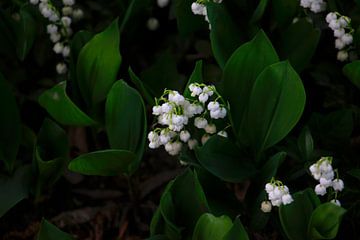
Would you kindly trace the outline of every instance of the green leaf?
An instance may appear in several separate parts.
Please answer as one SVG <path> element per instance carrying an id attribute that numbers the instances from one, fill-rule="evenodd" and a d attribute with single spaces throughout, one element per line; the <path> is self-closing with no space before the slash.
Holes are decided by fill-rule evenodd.
<path id="1" fill-rule="evenodd" d="M 304 87 L 300 78 L 288 62 L 280 62 L 267 67 L 259 76 L 256 81 L 252 90 L 249 103 L 249 109 L 247 121 L 248 131 L 253 148 L 258 155 L 264 150 L 272 146 L 281 140 L 289 133 L 299 120 L 304 109 L 306 98 Z"/>
<path id="2" fill-rule="evenodd" d="M 360 60 L 358 60 L 353 62 L 352 62 L 345 65 L 343 69 L 343 72 L 346 77 L 356 86 L 360 89 Z"/>
<path id="3" fill-rule="evenodd" d="M 296 15 L 297 11 L 299 8 L 299 1 L 297 0 L 272 0 L 272 12 L 273 18 L 277 23 L 280 27 L 284 27 L 292 23 L 293 20 Z"/>
<path id="4" fill-rule="evenodd" d="M 233 126 L 236 132 L 239 137 L 239 141 L 246 142 L 242 128 L 245 128 L 244 123 L 246 113 L 250 98 L 251 91 L 258 75 L 269 65 L 279 61 L 279 59 L 270 41 L 264 32 L 260 31 L 253 40 L 240 46 L 232 55 L 226 64 L 223 75 L 224 87 L 224 97 L 229 101 L 231 108 L 231 115 L 233 122 Z"/>
<path id="5" fill-rule="evenodd" d="M 40 96 L 38 100 L 40 105 L 48 111 L 48 112 L 55 120 L 64 125 L 77 126 L 88 126 L 96 124 L 96 122 L 88 116 L 72 102 L 72 100 L 67 96 L 66 89 L 66 80 L 56 85 L 52 88 L 43 92 Z"/>
<path id="6" fill-rule="evenodd" d="M 224 236 L 223 240 L 249 240 L 248 234 L 247 233 L 239 218 L 237 218 L 234 222 L 232 227 L 228 233 Z"/>
<path id="7" fill-rule="evenodd" d="M 314 151 L 314 145 L 312 136 L 309 128 L 308 127 L 304 127 L 299 136 L 297 143 L 299 149 L 302 157 L 304 161 L 311 161 Z"/>
<path id="8" fill-rule="evenodd" d="M 21 8 L 19 14 L 21 19 L 17 22 L 15 22 L 15 32 L 17 37 L 16 46 L 17 44 L 16 51 L 17 55 L 20 60 L 23 61 L 31 49 L 33 45 L 35 39 L 36 33 L 36 22 L 32 16 L 25 8 Z"/>
<path id="9" fill-rule="evenodd" d="M 300 73 L 309 63 L 311 59 L 314 54 L 317 47 L 320 39 L 321 31 L 313 26 L 313 24 L 308 22 L 309 21 L 303 18 L 288 27 L 286 31 L 284 31 L 279 42 L 279 53 L 283 59 L 288 59 L 293 67 Z"/>
<path id="10" fill-rule="evenodd" d="M 72 171 L 87 175 L 110 176 L 116 176 L 127 172 L 130 164 L 136 159 L 136 155 L 130 151 L 124 150 L 103 150 L 101 151 L 93 152 L 82 155 L 72 160 L 69 165 L 68 168 Z"/>
<path id="11" fill-rule="evenodd" d="M 286 157 L 286 152 L 279 152 L 271 157 L 264 165 L 261 170 L 260 174 L 256 177 L 255 181 L 260 181 L 262 185 L 264 185 L 271 180 L 272 177 L 276 177 L 275 176 L 280 165 L 282 164 Z"/>
<path id="12" fill-rule="evenodd" d="M 152 106 L 156 104 L 155 103 L 154 96 L 150 93 L 148 89 L 140 79 L 133 71 L 130 66 L 128 70 L 128 71 L 130 78 L 130 79 L 132 82 L 140 92 L 143 96 L 146 101 Z"/>
<path id="13" fill-rule="evenodd" d="M 221 240 L 232 227 L 233 225 L 232 221 L 229 217 L 224 215 L 219 217 L 215 217 L 215 216 L 209 213 L 204 213 L 199 219 L 196 225 L 193 235 L 192 240 Z"/>
<path id="14" fill-rule="evenodd" d="M 186 86 L 183 94 L 185 98 L 191 98 L 191 92 L 189 88 L 189 86 L 193 83 L 203 83 L 203 62 L 200 60 L 196 62 L 195 68 L 192 73 Z"/>
<path id="15" fill-rule="evenodd" d="M 336 236 L 343 216 L 346 212 L 345 208 L 340 207 L 333 203 L 328 203 L 322 204 L 315 209 L 311 216 L 310 222 L 308 226 L 309 237 L 312 239 L 334 239 Z"/>
<path id="16" fill-rule="evenodd" d="M 30 188 L 30 184 L 32 175 L 31 166 L 29 165 L 24 165 L 16 170 L 13 176 L 7 178 L 3 177 L 0 177 L 0 217 L 2 217 L 7 211 L 13 207 L 19 202 L 24 199 L 28 197 Z"/>
<path id="17" fill-rule="evenodd" d="M 214 56 L 217 62 L 221 68 L 225 68 L 224 67 L 227 61 L 231 55 L 245 40 L 243 35 L 238 26 L 234 23 L 229 14 L 224 4 L 219 4 L 210 2 L 206 4 L 208 16 L 210 23 L 211 27 L 210 36 L 211 44 Z"/>
<path id="18" fill-rule="evenodd" d="M 196 173 L 194 173 L 188 168 L 184 173 L 168 184 L 161 198 L 159 207 L 160 211 L 157 211 L 151 223 L 152 235 L 157 234 L 165 234 L 170 239 L 186 239 L 190 238 L 197 221 L 202 214 L 208 212 L 209 208 L 205 195 L 197 177 Z"/>
<path id="19" fill-rule="evenodd" d="M 250 20 L 250 23 L 255 23 L 261 20 L 262 16 L 263 16 L 267 6 L 268 6 L 269 0 L 260 0 L 260 1 L 252 16 Z"/>
<path id="20" fill-rule="evenodd" d="M 320 201 L 312 189 L 307 189 L 301 192 L 298 192 L 293 195 L 294 201 L 287 205 L 281 205 L 279 209 L 279 215 L 282 227 L 287 237 L 291 240 L 300 240 L 309 239 L 307 234 L 308 224 L 310 220 L 313 211 L 320 203 Z"/>
<path id="21" fill-rule="evenodd" d="M 77 63 L 77 79 L 81 94 L 89 106 L 93 106 L 104 100 L 113 84 L 116 80 L 118 71 L 121 63 L 121 56 L 119 51 L 120 37 L 118 23 L 118 19 L 116 19 L 109 27 L 102 32 L 94 36 L 82 49 L 79 55 Z"/>
<path id="22" fill-rule="evenodd" d="M 119 149 L 128 150 L 135 153 L 137 156 L 136 160 L 131 163 L 129 170 L 132 174 L 138 167 L 141 161 L 145 145 L 147 129 L 145 106 L 139 93 L 134 89 L 128 86 L 124 81 L 120 80 L 115 83 L 109 93 L 106 101 L 105 120 L 105 124 L 110 145 L 114 149 Z"/>
<path id="23" fill-rule="evenodd" d="M 165 88 L 179 91 L 180 92 L 185 84 L 177 69 L 177 64 L 174 58 L 175 57 L 168 52 L 170 51 L 166 51 L 159 56 L 154 64 L 145 70 L 141 73 L 140 78 L 143 82 L 143 83 L 149 90 L 153 96 L 157 97 L 161 96 Z M 168 80 L 171 79 L 171 81 Z"/>
<path id="24" fill-rule="evenodd" d="M 40 227 L 40 229 L 37 236 L 37 240 L 74 240 L 74 238 L 70 235 L 62 231 L 52 224 L 46 220 L 44 219 L 43 218 Z"/>
<path id="25" fill-rule="evenodd" d="M 196 149 L 196 155 L 199 161 L 203 167 L 216 176 L 225 181 L 230 182 L 240 182 L 245 180 L 252 176 L 256 173 L 256 169 L 251 163 L 250 159 L 245 159 L 236 145 L 228 139 L 218 136 L 213 136 L 207 141 L 205 145 L 201 147 Z"/>
<path id="26" fill-rule="evenodd" d="M 66 166 L 68 161 L 69 147 L 68 139 L 65 131 L 61 128 L 54 122 L 48 119 L 45 119 L 39 132 L 34 152 L 34 156 L 33 163 L 35 167 L 37 175 L 36 186 L 36 196 L 39 196 L 44 189 L 53 185 L 59 178 L 62 174 L 64 169 Z"/>
<path id="27" fill-rule="evenodd" d="M 16 158 L 21 140 L 21 122 L 18 107 L 14 96 L 10 87 L 0 72 L 0 107 L 1 111 L 0 124 L 0 160 L 4 162 L 7 171 L 11 173 L 14 169 Z"/>
<path id="28" fill-rule="evenodd" d="M 201 28 L 206 26 L 206 24 L 202 16 L 197 15 L 193 14 L 192 9 L 191 11 L 191 6 L 194 1 L 192 0 L 176 0 L 175 3 L 175 11 L 178 29 L 181 36 L 186 36 L 200 29 Z"/>

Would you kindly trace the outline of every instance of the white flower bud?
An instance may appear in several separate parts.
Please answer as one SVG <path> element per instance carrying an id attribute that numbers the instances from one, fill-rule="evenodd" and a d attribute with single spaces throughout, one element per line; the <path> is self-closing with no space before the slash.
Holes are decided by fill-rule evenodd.
<path id="1" fill-rule="evenodd" d="M 329 22 L 329 27 L 333 30 L 340 29 L 341 28 L 340 24 L 338 20 L 331 20 L 330 24 Z"/>
<path id="2" fill-rule="evenodd" d="M 264 213 L 268 213 L 271 212 L 272 206 L 270 202 L 268 201 L 263 201 L 261 204 L 261 209 Z"/>
<path id="3" fill-rule="evenodd" d="M 84 13 L 82 9 L 74 9 L 72 15 L 74 19 L 75 20 L 79 20 L 83 18 L 84 17 Z"/>
<path id="4" fill-rule="evenodd" d="M 169 0 L 157 0 L 157 3 L 158 7 L 162 8 L 166 7 L 169 3 Z"/>
<path id="5" fill-rule="evenodd" d="M 326 193 L 326 189 L 323 185 L 319 184 L 317 186 L 316 184 L 315 191 L 317 195 L 319 195 L 324 196 Z"/>
<path id="6" fill-rule="evenodd" d="M 60 34 L 56 32 L 57 33 L 52 33 L 50 36 L 50 40 L 54 43 L 58 42 L 61 38 L 61 35 Z"/>
<path id="7" fill-rule="evenodd" d="M 190 139 L 188 142 L 188 146 L 190 150 L 192 150 L 198 145 L 198 141 L 195 139 Z"/>
<path id="8" fill-rule="evenodd" d="M 186 142 L 184 143 L 188 142 L 191 136 L 189 132 L 186 130 L 184 130 L 180 132 L 180 137 L 181 141 Z"/>
<path id="9" fill-rule="evenodd" d="M 72 15 L 73 11 L 72 7 L 68 6 L 66 6 L 62 8 L 62 11 L 63 15 L 67 16 Z"/>
<path id="10" fill-rule="evenodd" d="M 216 133 L 216 128 L 215 124 L 210 124 L 206 125 L 205 129 L 206 133 L 212 134 Z"/>
<path id="11" fill-rule="evenodd" d="M 152 114 L 156 116 L 157 116 L 163 113 L 162 110 L 162 106 L 153 106 L 152 110 Z"/>
<path id="12" fill-rule="evenodd" d="M 291 195 L 287 193 L 288 194 L 284 194 L 282 197 L 282 203 L 285 205 L 289 204 L 294 201 L 293 200 L 293 199 Z"/>
<path id="13" fill-rule="evenodd" d="M 348 52 L 343 50 L 339 51 L 337 54 L 337 58 L 338 60 L 343 62 L 344 61 L 348 60 L 349 56 Z"/>
<path id="14" fill-rule="evenodd" d="M 58 42 L 54 45 L 53 50 L 54 52 L 58 54 L 61 53 L 62 53 L 64 46 L 61 42 Z"/>
<path id="15" fill-rule="evenodd" d="M 334 37 L 341 38 L 345 33 L 345 29 L 341 28 L 340 29 L 336 29 L 334 32 Z"/>
<path id="16" fill-rule="evenodd" d="M 326 22 L 329 23 L 332 21 L 337 19 L 337 17 L 336 13 L 332 12 L 331 12 L 327 14 L 326 18 Z"/>
<path id="17" fill-rule="evenodd" d="M 67 73 L 67 65 L 64 63 L 58 63 L 56 66 L 56 70 L 58 74 L 63 74 Z"/>
<path id="18" fill-rule="evenodd" d="M 336 39 L 335 42 L 335 48 L 339 49 L 340 50 L 344 48 L 345 47 L 345 43 L 340 39 Z"/>
<path id="19" fill-rule="evenodd" d="M 196 127 L 198 128 L 201 129 L 205 128 L 208 123 L 206 119 L 201 117 L 196 117 L 194 121 L 195 128 Z"/>
<path id="20" fill-rule="evenodd" d="M 207 108 L 207 109 L 211 111 L 215 111 L 219 109 L 220 108 L 220 104 L 219 103 L 215 101 L 212 101 L 208 103 Z"/>
<path id="21" fill-rule="evenodd" d="M 63 4 L 67 6 L 71 6 L 75 4 L 75 0 L 63 0 Z"/>
<path id="22" fill-rule="evenodd" d="M 344 188 L 344 182 L 340 179 L 337 179 L 333 180 L 332 186 L 335 191 L 342 191 Z"/>
<path id="23" fill-rule="evenodd" d="M 331 186 L 332 184 L 332 180 L 327 179 L 323 177 L 321 177 L 319 181 L 321 185 L 325 187 L 326 188 Z"/>
<path id="24" fill-rule="evenodd" d="M 265 185 L 265 190 L 269 195 L 269 193 L 274 191 L 274 186 L 272 184 L 268 183 Z"/>
<path id="25" fill-rule="evenodd" d="M 193 2 L 191 6 L 191 8 L 192 12 L 196 15 L 206 15 L 205 13 L 205 9 L 206 9 L 205 5 L 197 3 L 198 2 Z"/>
<path id="26" fill-rule="evenodd" d="M 147 22 L 147 27 L 150 31 L 154 31 L 158 29 L 159 27 L 159 22 L 157 18 L 151 17 L 153 18 L 149 18 Z"/>
<path id="27" fill-rule="evenodd" d="M 199 96 L 199 101 L 203 103 L 204 103 L 208 100 L 209 96 L 207 93 L 202 92 Z"/>
<path id="28" fill-rule="evenodd" d="M 30 3 L 34 5 L 37 5 L 39 2 L 39 0 L 30 0 Z"/>
<path id="29" fill-rule="evenodd" d="M 61 20 L 62 24 L 66 27 L 69 27 L 70 26 L 72 21 L 70 17 L 65 16 L 61 18 Z"/>
<path id="30" fill-rule="evenodd" d="M 348 45 L 352 44 L 353 40 L 353 36 L 351 34 L 347 33 L 345 34 L 341 37 L 341 41 L 346 45 Z"/>

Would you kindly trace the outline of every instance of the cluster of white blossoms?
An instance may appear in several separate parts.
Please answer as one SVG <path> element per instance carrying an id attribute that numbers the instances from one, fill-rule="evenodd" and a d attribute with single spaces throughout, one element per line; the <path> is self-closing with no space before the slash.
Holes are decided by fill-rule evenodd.
<path id="1" fill-rule="evenodd" d="M 223 0 L 197 0 L 197 1 L 192 3 L 191 7 L 192 11 L 195 15 L 200 15 L 205 17 L 205 22 L 206 20 L 209 24 L 209 29 L 211 29 L 211 27 L 208 16 L 207 12 L 206 3 L 210 1 L 214 1 L 212 2 L 221 4 Z"/>
<path id="2" fill-rule="evenodd" d="M 315 13 L 319 13 L 325 11 L 327 6 L 326 2 L 325 2 L 322 0 L 301 0 L 300 2 L 300 6 L 303 6 L 301 7 L 306 8 Z"/>
<path id="3" fill-rule="evenodd" d="M 349 57 L 348 49 L 349 47 L 353 42 L 353 35 L 352 35 L 354 31 L 350 25 L 351 21 L 350 17 L 343 16 L 336 12 L 330 12 L 326 17 L 326 21 L 331 29 L 332 29 L 334 33 L 334 37 L 336 37 L 335 44 L 335 49 L 336 47 L 339 51 L 337 55 L 337 59 L 340 61 L 346 61 Z"/>
<path id="4" fill-rule="evenodd" d="M 50 0 L 30 0 L 30 3 L 34 5 L 38 5 L 39 10 L 43 17 L 47 19 L 50 22 L 47 26 L 47 33 L 49 34 L 50 40 L 54 43 L 53 49 L 55 53 L 62 56 L 63 60 L 56 65 L 56 69 L 59 74 L 63 74 L 67 73 L 67 66 L 66 61 L 70 55 L 70 51 L 69 40 L 72 33 L 71 25 L 73 20 L 80 20 L 83 16 L 83 11 L 77 8 L 73 8 L 74 3 L 75 5 L 75 0 L 62 0 L 63 6 L 60 13 L 58 10 L 52 3 Z"/>
<path id="5" fill-rule="evenodd" d="M 310 166 L 309 169 L 314 179 L 319 181 L 319 185 L 316 185 L 315 190 L 316 194 L 319 195 L 323 196 L 327 193 L 327 189 L 332 187 L 335 192 L 335 199 L 331 201 L 333 202 L 340 206 L 340 202 L 336 199 L 337 195 L 338 192 L 342 191 L 344 187 L 344 182 L 337 176 L 336 180 L 335 178 L 334 180 L 335 174 L 336 173 L 337 175 L 337 170 L 334 171 L 332 167 L 332 157 L 323 157 L 315 163 Z"/>
<path id="6" fill-rule="evenodd" d="M 163 145 L 166 151 L 171 155 L 178 155 L 185 143 L 191 151 L 199 142 L 194 135 L 192 131 L 194 125 L 202 134 L 201 141 L 203 145 L 214 133 L 227 138 L 227 132 L 224 130 L 217 132 L 217 128 L 215 124 L 215 120 L 225 118 L 227 114 L 226 105 L 217 101 L 222 100 L 221 96 L 217 93 L 215 86 L 195 83 L 189 85 L 192 99 L 187 99 L 177 91 L 169 90 L 165 90 L 163 95 L 158 99 L 156 99 L 156 105 L 152 110 L 153 115 L 156 116 L 157 124 L 162 126 L 155 129 L 148 134 L 149 147 L 153 149 L 157 148 Z"/>
<path id="7" fill-rule="evenodd" d="M 264 212 L 270 212 L 273 205 L 278 207 L 283 204 L 284 206 L 293 202 L 293 199 L 289 192 L 289 190 L 287 186 L 282 184 L 282 182 L 273 178 L 272 178 L 270 182 L 265 185 L 265 191 L 267 192 L 269 201 L 263 201 L 261 205 L 261 210 Z"/>

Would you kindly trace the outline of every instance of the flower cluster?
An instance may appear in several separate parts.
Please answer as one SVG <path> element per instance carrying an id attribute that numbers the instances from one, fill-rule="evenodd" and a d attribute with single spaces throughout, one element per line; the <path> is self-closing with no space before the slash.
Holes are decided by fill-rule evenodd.
<path id="1" fill-rule="evenodd" d="M 322 0 L 301 0 L 300 2 L 300 6 L 304 7 L 302 8 L 307 8 L 311 11 L 315 13 L 317 13 L 325 11 L 326 9 L 327 3 Z"/>
<path id="2" fill-rule="evenodd" d="M 310 166 L 309 169 L 314 179 L 319 181 L 319 184 L 315 186 L 315 191 L 317 195 L 319 195 L 324 196 L 327 192 L 327 188 L 328 188 L 332 187 L 335 192 L 335 198 L 332 202 L 336 203 L 336 204 L 340 205 L 340 202 L 336 199 L 337 195 L 338 192 L 342 191 L 344 187 L 343 181 L 337 176 L 336 180 L 335 178 L 334 180 L 335 174 L 335 172 L 338 176 L 337 170 L 333 170 L 332 165 L 332 157 L 323 157 L 315 163 Z"/>
<path id="3" fill-rule="evenodd" d="M 207 13 L 206 3 L 211 0 L 197 0 L 197 1 L 192 3 L 191 7 L 192 13 L 196 15 L 200 15 L 205 17 L 205 22 L 206 20 L 209 24 L 209 29 L 211 29 L 211 27 Z M 215 3 L 222 3 L 223 0 L 212 0 Z"/>
<path id="4" fill-rule="evenodd" d="M 30 0 L 30 3 L 34 5 L 38 5 L 39 10 L 43 17 L 47 19 L 50 22 L 47 26 L 47 32 L 49 35 L 50 39 L 54 44 L 53 49 L 55 53 L 61 55 L 64 61 L 60 62 L 56 65 L 56 69 L 59 74 L 65 74 L 67 71 L 67 65 L 65 62 L 70 55 L 70 51 L 69 40 L 72 33 L 71 25 L 73 20 L 77 20 L 83 18 L 83 11 L 80 9 L 74 9 L 73 6 L 75 4 L 75 0 L 62 0 L 63 6 L 61 12 L 54 6 L 50 0 Z"/>
<path id="5" fill-rule="evenodd" d="M 340 61 L 345 61 L 349 58 L 348 47 L 348 46 L 352 44 L 353 40 L 353 36 L 352 35 L 354 31 L 350 25 L 351 21 L 350 17 L 342 16 L 336 12 L 330 12 L 326 17 L 326 21 L 331 29 L 332 29 L 334 33 L 334 37 L 336 37 L 335 44 L 335 49 L 336 47 L 339 51 L 337 55 L 337 59 Z"/>
<path id="6" fill-rule="evenodd" d="M 227 137 L 227 132 L 223 130 L 217 133 L 217 128 L 214 122 L 215 120 L 225 118 L 227 113 L 224 103 L 219 103 L 218 100 L 222 100 L 221 96 L 217 93 L 215 86 L 210 85 L 194 83 L 189 86 L 192 99 L 187 99 L 177 91 L 169 90 L 165 90 L 163 95 L 158 99 L 156 99 L 156 106 L 153 107 L 152 112 L 155 117 L 156 115 L 157 124 L 161 125 L 161 127 L 156 128 L 148 134 L 149 143 L 149 147 L 153 149 L 157 148 L 163 145 L 166 151 L 171 155 L 177 155 L 181 150 L 184 143 L 187 143 L 189 149 L 192 150 L 198 144 L 198 140 L 194 137 L 194 133 L 192 132 L 193 126 L 203 132 L 201 139 L 202 145 L 209 139 L 211 135 L 216 133 L 224 137 Z M 208 102 L 212 97 L 213 101 Z"/>
<path id="7" fill-rule="evenodd" d="M 270 212 L 271 210 L 271 204 L 272 206 L 276 206 L 278 207 L 283 204 L 284 205 L 290 204 L 293 200 L 292 196 L 290 195 L 289 190 L 287 186 L 282 184 L 282 182 L 274 179 L 273 177 L 270 182 L 265 185 L 265 191 L 267 192 L 269 201 L 264 201 L 261 206 L 261 210 L 264 212 Z"/>

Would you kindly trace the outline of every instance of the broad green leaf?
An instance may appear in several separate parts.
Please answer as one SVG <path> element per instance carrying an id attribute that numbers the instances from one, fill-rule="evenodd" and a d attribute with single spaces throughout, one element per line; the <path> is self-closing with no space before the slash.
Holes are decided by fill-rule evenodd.
<path id="1" fill-rule="evenodd" d="M 343 71 L 344 75 L 356 86 L 360 89 L 360 60 L 356 60 L 358 61 L 351 62 L 344 66 Z"/>
<path id="2" fill-rule="evenodd" d="M 210 22 L 211 27 L 210 36 L 211 44 L 215 59 L 221 68 L 223 68 L 231 55 L 245 40 L 241 30 L 236 25 L 231 18 L 224 4 L 219 4 L 210 2 L 206 4 L 208 17 Z"/>
<path id="3" fill-rule="evenodd" d="M 280 56 L 284 59 L 288 59 L 293 67 L 300 73 L 309 63 L 311 59 L 314 54 L 319 42 L 321 33 L 320 29 L 314 28 L 313 24 L 308 22 L 309 21 L 303 18 L 297 22 L 289 26 L 286 31 L 284 31 L 279 42 L 279 46 L 278 47 Z"/>
<path id="4" fill-rule="evenodd" d="M 226 64 L 223 75 L 224 87 L 224 97 L 229 101 L 231 108 L 231 115 L 233 122 L 233 126 L 238 136 L 241 135 L 238 140 L 243 142 L 246 141 L 242 130 L 244 123 L 246 113 L 250 98 L 251 91 L 258 75 L 269 65 L 279 61 L 279 59 L 270 41 L 264 32 L 260 31 L 253 40 L 240 46 L 232 55 Z"/>
<path id="5" fill-rule="evenodd" d="M 109 93 L 106 101 L 105 120 L 105 124 L 110 145 L 114 149 L 119 149 L 128 150 L 135 153 L 137 156 L 137 160 L 132 162 L 128 171 L 132 173 L 137 169 L 141 161 L 145 146 L 147 127 L 145 106 L 141 97 L 137 91 L 127 85 L 124 81 L 120 80 L 115 83 Z"/>
<path id="6" fill-rule="evenodd" d="M 126 11 L 122 20 L 121 19 L 120 31 L 121 35 L 123 33 L 126 27 L 130 27 L 127 25 L 130 23 L 132 24 L 131 27 L 134 27 L 134 23 L 135 25 L 137 21 L 135 21 L 134 22 L 135 18 L 137 20 L 141 17 L 139 15 L 143 16 L 144 12 L 148 11 L 147 10 L 150 6 L 152 2 L 151 0 L 131 0 L 131 1 Z M 142 21 L 138 21 L 139 23 L 140 22 Z"/>
<path id="7" fill-rule="evenodd" d="M 256 170 L 254 166 L 249 159 L 244 158 L 239 150 L 236 145 L 228 139 L 218 136 L 213 136 L 207 141 L 205 145 L 196 149 L 196 155 L 199 161 L 203 167 L 216 176 L 225 181 L 232 182 L 240 182 L 245 180 L 249 178 L 255 174 Z"/>
<path id="8" fill-rule="evenodd" d="M 0 177 L 0 217 L 2 217 L 7 211 L 13 207 L 19 202 L 24 199 L 28 197 L 29 193 L 32 174 L 31 167 L 30 165 L 24 165 L 16 170 L 13 176 L 9 177 Z"/>
<path id="9" fill-rule="evenodd" d="M 292 22 L 300 6 L 299 5 L 299 1 L 297 0 L 272 0 L 272 12 L 273 18 L 277 24 L 281 27 L 284 27 Z"/>
<path id="10" fill-rule="evenodd" d="M 187 84 L 184 91 L 184 97 L 189 98 L 191 97 L 191 91 L 189 90 L 189 86 L 193 83 L 203 83 L 203 63 L 201 60 L 196 62 L 195 68 L 193 71 L 192 75 L 191 75 Z"/>
<path id="11" fill-rule="evenodd" d="M 72 100 L 67 96 L 66 89 L 66 80 L 56 85 L 52 88 L 46 91 L 40 95 L 39 100 L 38 99 L 40 105 L 45 108 L 48 112 L 55 120 L 64 125 L 77 126 L 88 126 L 96 124 L 96 122 L 88 116 L 72 102 Z"/>
<path id="12" fill-rule="evenodd" d="M 192 9 L 191 11 L 191 6 L 194 1 L 192 0 L 175 0 L 175 11 L 178 29 L 181 36 L 186 36 L 192 33 L 201 28 L 206 26 L 206 22 L 204 21 L 203 16 L 201 16 L 193 14 Z"/>
<path id="13" fill-rule="evenodd" d="M 279 62 L 268 67 L 260 74 L 255 83 L 250 96 L 248 117 L 247 120 L 248 133 L 253 147 L 257 154 L 272 146 L 284 138 L 289 133 L 299 120 L 304 109 L 306 97 L 304 88 L 300 78 L 288 62 Z"/>
<path id="14" fill-rule="evenodd" d="M 0 124 L 0 160 L 4 162 L 7 171 L 11 173 L 14 169 L 16 158 L 21 139 L 21 122 L 18 107 L 14 96 L 10 87 L 0 72 L 0 107 L 1 111 Z"/>
<path id="15" fill-rule="evenodd" d="M 314 151 L 314 145 L 312 136 L 309 128 L 307 127 L 305 127 L 301 132 L 297 142 L 301 155 L 304 161 L 311 161 Z"/>
<path id="16" fill-rule="evenodd" d="M 70 76 L 69 81 L 67 85 L 68 90 L 70 90 L 70 94 L 75 102 L 76 103 L 83 103 L 83 100 L 81 99 L 81 95 L 79 87 L 77 80 L 76 65 L 79 54 L 81 50 L 90 40 L 93 36 L 93 33 L 92 33 L 88 31 L 81 30 L 76 33 L 72 39 L 70 44 L 71 52 L 71 56 L 69 65 L 70 67 Z"/>
<path id="17" fill-rule="evenodd" d="M 251 23 L 255 23 L 261 20 L 261 19 L 265 12 L 267 5 L 268 7 L 269 0 L 260 0 L 260 1 L 252 16 L 250 20 Z"/>
<path id="18" fill-rule="evenodd" d="M 314 209 L 320 204 L 320 201 L 312 189 L 307 189 L 303 191 L 293 194 L 294 201 L 287 205 L 281 205 L 279 209 L 279 214 L 280 220 L 283 230 L 288 238 L 291 240 L 300 240 L 309 239 L 307 232 L 309 222 Z"/>
<path id="19" fill-rule="evenodd" d="M 329 202 L 322 204 L 316 208 L 312 214 L 308 227 L 309 238 L 314 239 L 334 239 L 336 236 L 343 216 L 347 211 L 345 209 L 334 204 Z"/>
<path id="20" fill-rule="evenodd" d="M 136 155 L 130 151 L 124 150 L 103 150 L 101 151 L 93 152 L 82 155 L 72 160 L 69 165 L 68 168 L 72 171 L 87 175 L 110 176 L 116 176 L 127 172 L 130 164 L 136 159 Z"/>
<path id="21" fill-rule="evenodd" d="M 151 234 L 165 234 L 170 239 L 189 239 L 192 235 L 193 230 L 199 217 L 204 213 L 208 212 L 209 208 L 205 195 L 199 182 L 196 173 L 194 173 L 188 168 L 184 173 L 173 180 L 168 184 L 161 198 L 159 209 L 161 210 L 156 212 L 151 224 Z"/>
<path id="22" fill-rule="evenodd" d="M 140 79 L 133 71 L 130 66 L 128 70 L 128 71 L 130 78 L 130 79 L 132 82 L 140 92 L 143 96 L 146 101 L 152 106 L 155 105 L 155 102 L 153 94 L 152 96 L 148 89 Z"/>
<path id="23" fill-rule="evenodd" d="M 183 79 L 178 72 L 177 68 L 177 64 L 174 58 L 175 57 L 168 52 L 170 51 L 166 51 L 159 56 L 156 60 L 154 64 L 147 69 L 146 69 L 141 73 L 140 78 L 145 86 L 147 87 L 153 96 L 157 97 L 161 96 L 165 88 L 173 90 L 181 91 L 185 83 L 184 83 Z"/>
<path id="24" fill-rule="evenodd" d="M 116 80 L 118 71 L 121 63 L 121 56 L 119 51 L 120 37 L 118 23 L 118 18 L 112 22 L 109 27 L 102 32 L 96 35 L 82 48 L 77 61 L 77 79 L 81 94 L 89 106 L 93 106 L 104 100 L 113 84 Z"/>
<path id="25" fill-rule="evenodd" d="M 247 233 L 239 218 L 237 218 L 234 222 L 232 227 L 228 233 L 223 237 L 223 240 L 249 240 L 248 234 Z"/>
<path id="26" fill-rule="evenodd" d="M 37 240 L 74 240 L 74 238 L 70 235 L 64 232 L 57 228 L 57 227 L 46 220 L 44 219 L 43 218 L 40 227 L 40 229 L 37 235 Z"/>
<path id="27" fill-rule="evenodd" d="M 20 60 L 23 61 L 31 49 L 35 39 L 36 33 L 36 22 L 32 16 L 25 8 L 21 8 L 19 13 L 20 17 L 19 21 L 15 23 L 15 30 L 17 37 L 16 46 L 17 44 L 16 51 L 17 55 Z"/>
<path id="28" fill-rule="evenodd" d="M 34 151 L 34 155 L 33 164 L 36 170 L 36 174 L 37 174 L 35 191 L 37 198 L 45 188 L 49 187 L 57 181 L 62 174 L 65 167 L 68 161 L 69 147 L 67 136 L 64 130 L 55 123 L 49 119 L 45 119 L 41 128 L 38 134 L 36 145 Z"/>
<path id="29" fill-rule="evenodd" d="M 359 181 L 360 179 L 360 169 L 353 169 L 349 171 L 346 173 L 358 179 Z"/>
<path id="30" fill-rule="evenodd" d="M 193 235 L 192 240 L 222 240 L 226 233 L 231 229 L 233 225 L 232 221 L 229 217 L 224 215 L 219 217 L 217 217 L 209 213 L 204 213 L 199 219 L 195 227 L 195 229 Z"/>

